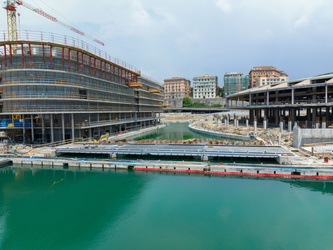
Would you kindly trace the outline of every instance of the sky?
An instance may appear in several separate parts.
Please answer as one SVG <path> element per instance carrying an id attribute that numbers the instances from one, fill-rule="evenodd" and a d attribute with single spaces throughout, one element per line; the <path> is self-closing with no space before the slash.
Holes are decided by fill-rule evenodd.
<path id="1" fill-rule="evenodd" d="M 106 46 L 94 45 L 114 57 L 119 58 L 141 70 L 143 74 L 151 77 L 162 83 L 164 79 L 174 77 L 184 77 L 188 79 L 206 74 L 219 76 L 219 85 L 223 87 L 223 74 L 233 72 L 240 72 L 246 75 L 254 66 L 274 66 L 288 74 L 290 79 L 297 79 L 325 73 L 333 72 L 332 54 L 333 50 L 333 0 L 166 0 L 162 1 L 152 0 L 101 0 L 97 2 L 85 0 L 22 0 L 25 2 L 39 8 L 65 22 L 104 42 Z M 19 29 L 24 30 L 42 31 L 68 35 L 80 39 L 86 39 L 19 5 Z M 0 20 L 1 30 L 6 30 L 6 12 L 3 8 Z M 91 44 L 95 42 L 85 40 Z"/>

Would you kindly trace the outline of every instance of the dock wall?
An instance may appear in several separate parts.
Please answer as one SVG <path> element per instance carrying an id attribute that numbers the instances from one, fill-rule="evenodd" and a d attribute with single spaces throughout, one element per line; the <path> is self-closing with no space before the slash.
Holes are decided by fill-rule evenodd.
<path id="1" fill-rule="evenodd" d="M 333 139 L 333 130 L 332 128 L 326 129 L 302 129 L 298 127 L 294 127 L 293 132 L 293 147 L 298 148 L 299 148 L 306 143 L 326 142 Z"/>
<path id="2" fill-rule="evenodd" d="M 152 161 L 128 162 L 85 160 L 87 161 L 71 159 L 49 159 L 19 158 L 11 158 L 13 163 L 19 166 L 43 167 L 64 168 L 73 168 L 102 169 L 121 169 L 126 170 L 131 169 L 135 171 L 158 172 L 183 173 L 188 174 L 220 175 L 264 177 L 277 178 L 299 178 L 322 179 L 333 179 L 333 168 L 317 167 L 319 168 L 295 167 L 281 167 L 277 165 L 260 166 L 258 165 L 244 165 L 212 164 L 197 162 L 174 162 Z"/>
<path id="3" fill-rule="evenodd" d="M 252 141 L 257 139 L 254 137 L 244 136 L 227 133 L 217 132 L 207 130 L 203 129 L 199 129 L 194 127 L 192 123 L 190 126 L 189 124 L 189 129 L 195 132 L 208 135 L 224 138 L 232 140 L 248 141 Z"/>
<path id="4" fill-rule="evenodd" d="M 164 124 L 162 125 L 160 125 L 143 129 L 137 130 L 138 131 L 133 131 L 122 134 L 115 136 L 111 136 L 107 139 L 109 140 L 124 139 L 136 138 L 135 137 L 150 133 L 151 132 L 153 131 L 164 127 L 168 125 Z"/>

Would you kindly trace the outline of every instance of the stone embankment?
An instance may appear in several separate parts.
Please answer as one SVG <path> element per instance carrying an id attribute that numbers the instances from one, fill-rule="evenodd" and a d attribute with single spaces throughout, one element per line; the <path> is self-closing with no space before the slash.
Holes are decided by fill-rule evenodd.
<path id="1" fill-rule="evenodd" d="M 250 138 L 251 135 L 258 140 L 263 141 L 263 145 L 277 145 L 290 146 L 292 143 L 292 132 L 282 131 L 281 134 L 279 128 L 266 128 L 268 129 L 258 128 L 254 129 L 253 127 L 239 126 L 235 127 L 235 126 L 231 124 L 227 127 L 220 123 L 215 121 L 211 121 L 207 120 L 209 121 L 204 121 L 196 122 L 190 125 L 192 127 L 196 129 L 204 131 L 208 131 L 223 135 L 233 135 L 237 136 L 241 141 L 241 138 Z"/>

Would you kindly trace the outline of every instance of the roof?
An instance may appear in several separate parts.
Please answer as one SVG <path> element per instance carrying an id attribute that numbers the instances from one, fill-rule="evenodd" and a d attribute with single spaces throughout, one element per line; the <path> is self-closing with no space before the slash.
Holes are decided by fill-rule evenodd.
<path id="1" fill-rule="evenodd" d="M 253 88 L 233 94 L 233 95 L 228 96 L 228 98 L 236 97 L 244 95 L 247 95 L 251 93 L 260 92 L 264 92 L 268 90 L 282 89 L 287 88 L 292 86 L 297 87 L 310 85 L 316 83 L 311 83 L 316 80 L 327 79 L 326 83 L 333 83 L 333 73 L 327 73 L 329 74 L 324 74 L 312 77 L 298 79 L 296 80 L 286 81 L 281 83 L 268 85 L 264 85 Z"/>

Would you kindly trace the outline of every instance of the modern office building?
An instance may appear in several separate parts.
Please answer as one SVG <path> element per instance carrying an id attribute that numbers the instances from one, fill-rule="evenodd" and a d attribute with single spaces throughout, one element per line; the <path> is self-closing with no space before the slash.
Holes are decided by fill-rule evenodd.
<path id="1" fill-rule="evenodd" d="M 224 95 L 225 97 L 229 95 L 234 94 L 241 91 L 248 89 L 249 81 L 249 76 L 244 76 L 243 73 L 228 73 L 224 75 Z"/>
<path id="2" fill-rule="evenodd" d="M 116 133 L 120 131 L 153 125 L 158 122 L 158 114 L 162 111 L 163 93 L 163 87 L 155 81 L 141 75 L 140 71 L 81 41 L 64 36 L 42 33 L 25 32 L 18 34 L 16 41 L 9 41 L 6 33 L 0 34 L 4 41 L 0 41 L 0 88 L 1 92 L 0 107 L 0 127 L 12 138 L 17 141 L 30 142 L 51 142 L 68 139 L 96 137 L 106 133 Z"/>
<path id="3" fill-rule="evenodd" d="M 215 98 L 217 94 L 218 78 L 217 76 L 209 75 L 205 74 L 207 75 L 195 77 L 193 79 L 193 97 L 194 99 L 203 98 Z"/>
<path id="4" fill-rule="evenodd" d="M 281 82 L 288 81 L 288 75 L 283 71 L 277 69 L 277 68 L 270 66 L 261 66 L 257 67 L 253 67 L 249 73 L 249 88 L 252 88 L 264 85 L 268 85 L 273 83 L 277 83 Z"/>
<path id="5" fill-rule="evenodd" d="M 191 90 L 190 85 L 190 81 L 187 79 L 180 77 L 172 77 L 172 78 L 164 80 L 164 89 L 165 99 L 181 99 L 185 97 L 190 97 L 190 92 Z"/>

